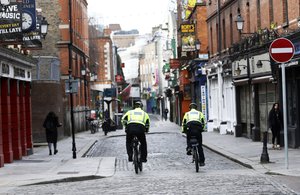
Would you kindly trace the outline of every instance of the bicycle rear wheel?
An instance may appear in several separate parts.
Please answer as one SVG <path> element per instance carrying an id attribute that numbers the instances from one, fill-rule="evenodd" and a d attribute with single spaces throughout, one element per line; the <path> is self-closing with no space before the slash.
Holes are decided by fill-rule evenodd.
<path id="1" fill-rule="evenodd" d="M 135 173 L 138 174 L 139 166 L 138 152 L 137 148 L 134 148 L 133 157 L 133 161 Z"/>
<path id="2" fill-rule="evenodd" d="M 143 167 L 143 164 L 141 160 L 141 149 L 139 144 L 138 157 L 139 170 L 142 171 Z"/>
<path id="3" fill-rule="evenodd" d="M 193 149 L 193 155 L 196 171 L 197 172 L 199 172 L 199 155 L 197 146 L 194 146 Z"/>

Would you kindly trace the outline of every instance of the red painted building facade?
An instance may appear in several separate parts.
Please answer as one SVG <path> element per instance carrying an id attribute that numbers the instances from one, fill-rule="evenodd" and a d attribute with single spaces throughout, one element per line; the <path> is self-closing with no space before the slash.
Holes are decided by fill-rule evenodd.
<path id="1" fill-rule="evenodd" d="M 31 94 L 30 90 L 31 86 L 31 70 L 33 66 L 35 66 L 36 61 L 21 54 L 5 48 L 0 48 L 0 100 L 0 167 L 4 167 L 4 163 L 11 163 L 15 160 L 23 159 L 21 157 L 32 153 L 33 147 L 31 126 L 32 122 L 31 117 Z"/>

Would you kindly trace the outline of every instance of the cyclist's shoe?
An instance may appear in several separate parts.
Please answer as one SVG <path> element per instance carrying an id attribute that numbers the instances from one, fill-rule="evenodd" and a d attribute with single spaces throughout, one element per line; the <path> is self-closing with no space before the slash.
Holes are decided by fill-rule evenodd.
<path id="1" fill-rule="evenodd" d="M 133 160 L 132 156 L 129 156 L 128 159 L 129 162 L 133 162 Z"/>
<path id="2" fill-rule="evenodd" d="M 205 164 L 204 162 L 202 163 L 200 163 L 200 165 L 201 167 L 206 165 Z"/>
<path id="3" fill-rule="evenodd" d="M 141 159 L 141 162 L 146 163 L 147 161 L 147 159 Z"/>
<path id="4" fill-rule="evenodd" d="M 186 149 L 187 153 L 185 154 L 189 155 L 192 155 L 192 151 L 191 148 L 188 148 Z"/>

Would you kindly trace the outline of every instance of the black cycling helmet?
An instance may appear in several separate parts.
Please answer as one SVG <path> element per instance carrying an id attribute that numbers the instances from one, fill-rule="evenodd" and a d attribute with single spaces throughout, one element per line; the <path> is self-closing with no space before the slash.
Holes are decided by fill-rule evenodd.
<path id="1" fill-rule="evenodd" d="M 189 109 L 197 109 L 197 104 L 196 103 L 192 103 L 189 105 Z"/>
<path id="2" fill-rule="evenodd" d="M 134 104 L 134 108 L 142 108 L 143 106 L 142 102 L 140 101 L 136 101 Z"/>

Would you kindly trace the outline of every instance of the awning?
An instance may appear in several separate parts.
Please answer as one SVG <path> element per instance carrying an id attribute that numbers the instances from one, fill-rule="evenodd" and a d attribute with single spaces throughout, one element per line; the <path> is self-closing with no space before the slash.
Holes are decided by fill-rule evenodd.
<path id="1" fill-rule="evenodd" d="M 235 86 L 240 86 L 248 84 L 249 78 L 245 78 L 245 79 L 234 80 L 233 83 Z"/>
<path id="2" fill-rule="evenodd" d="M 272 76 L 270 75 L 268 76 L 264 76 L 260 77 L 252 78 L 251 84 L 261 83 L 265 83 L 270 82 L 270 81 L 272 78 Z"/>
<path id="3" fill-rule="evenodd" d="M 122 98 L 122 100 L 128 100 L 130 96 L 131 86 L 133 85 L 129 84 L 121 93 L 120 91 L 120 94 Z"/>

